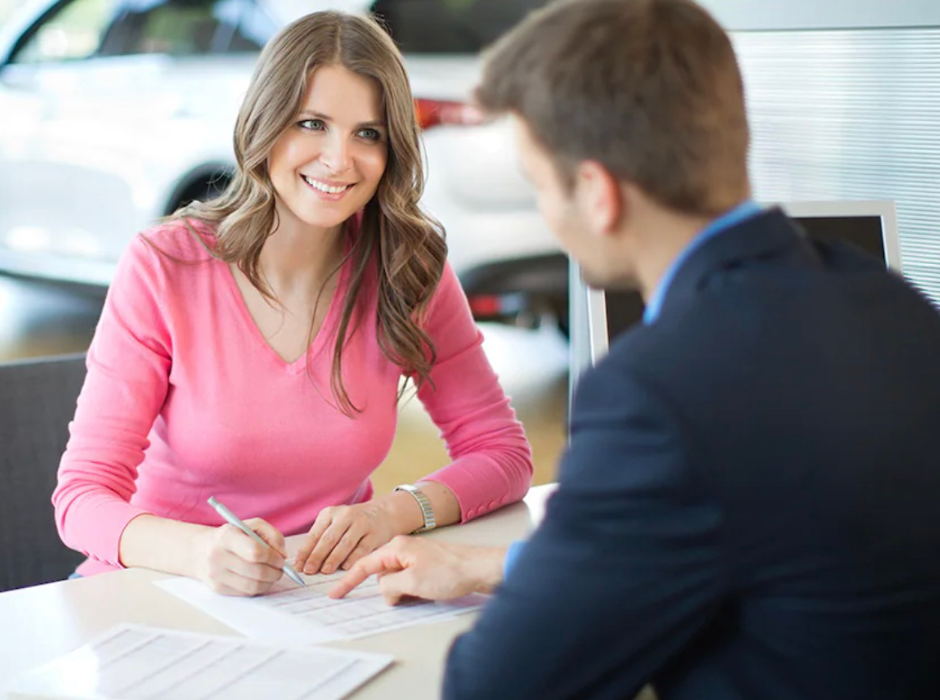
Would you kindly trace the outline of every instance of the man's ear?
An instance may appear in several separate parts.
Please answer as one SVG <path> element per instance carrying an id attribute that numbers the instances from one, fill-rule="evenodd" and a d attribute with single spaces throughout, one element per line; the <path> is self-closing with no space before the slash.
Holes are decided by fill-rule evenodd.
<path id="1" fill-rule="evenodd" d="M 596 161 L 582 161 L 577 168 L 577 196 L 581 204 L 586 221 L 592 233 L 600 235 L 609 235 L 617 229 L 625 212 L 626 204 L 620 184 L 614 175 L 601 164 Z"/>

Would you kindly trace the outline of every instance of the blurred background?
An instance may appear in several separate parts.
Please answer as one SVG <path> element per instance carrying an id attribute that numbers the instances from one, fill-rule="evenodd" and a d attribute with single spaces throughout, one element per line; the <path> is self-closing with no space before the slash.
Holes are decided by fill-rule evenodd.
<path id="1" fill-rule="evenodd" d="M 537 468 L 536 483 L 551 482 L 564 441 L 567 392 L 567 266 L 538 217 L 530 191 L 518 172 L 505 123 L 483 124 L 465 103 L 477 75 L 479 50 L 540 2 L 444 0 L 385 2 L 271 0 L 0 0 L 0 362 L 84 351 L 90 342 L 115 262 L 133 235 L 188 201 L 213 195 L 225 184 L 231 168 L 230 140 L 237 106 L 260 47 L 285 22 L 308 11 L 329 7 L 380 12 L 407 57 L 427 149 L 429 180 L 424 203 L 447 227 L 451 261 L 460 275 L 486 339 L 485 348 L 532 442 Z M 395 446 L 374 480 L 379 492 L 418 478 L 448 461 L 437 431 L 416 399 L 403 403 Z"/>
<path id="2" fill-rule="evenodd" d="M 483 122 L 467 101 L 478 76 L 480 51 L 545 0 L 0 0 L 0 361 L 80 351 L 88 346 L 116 260 L 132 236 L 187 202 L 212 196 L 225 186 L 232 169 L 231 136 L 235 114 L 259 49 L 281 26 L 303 13 L 329 8 L 378 13 L 405 56 L 426 151 L 428 182 L 422 202 L 447 228 L 449 255 L 486 338 L 485 348 L 525 426 L 535 452 L 538 484 L 552 479 L 565 434 L 569 324 L 567 262 L 538 216 L 531 190 L 521 176 L 505 121 Z M 762 202 L 885 200 L 895 203 L 904 274 L 936 302 L 940 302 L 940 102 L 940 4 L 933 0 L 897 0 L 876 2 L 795 0 L 701 0 L 731 32 L 744 76 L 752 133 L 751 164 L 756 198 Z M 398 442 L 377 480 L 379 490 L 415 478 L 447 461 L 436 432 L 415 400 L 403 405 Z"/>

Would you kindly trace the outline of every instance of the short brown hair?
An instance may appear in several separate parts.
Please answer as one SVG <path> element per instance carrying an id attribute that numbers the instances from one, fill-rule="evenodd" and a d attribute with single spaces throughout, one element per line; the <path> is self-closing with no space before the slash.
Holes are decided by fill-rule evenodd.
<path id="1" fill-rule="evenodd" d="M 598 161 L 620 180 L 633 182 L 660 204 L 682 213 L 718 215 L 750 195 L 747 166 L 749 138 L 741 76 L 729 37 L 709 13 L 690 0 L 566 0 L 534 12 L 489 51 L 476 99 L 487 112 L 514 112 L 527 123 L 534 137 L 550 152 L 561 177 L 570 188 L 576 163 L 586 160 Z"/>

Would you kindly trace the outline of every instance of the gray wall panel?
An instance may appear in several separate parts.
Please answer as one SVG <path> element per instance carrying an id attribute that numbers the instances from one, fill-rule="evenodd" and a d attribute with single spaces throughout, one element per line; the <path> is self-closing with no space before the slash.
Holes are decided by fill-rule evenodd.
<path id="1" fill-rule="evenodd" d="M 729 30 L 778 29 L 814 29 L 900 27 L 919 27 L 940 26 L 940 3 L 935 0 L 698 0 Z"/>
<path id="2" fill-rule="evenodd" d="M 751 164 L 757 199 L 766 201 L 842 199 L 893 199 L 897 204 L 902 264 L 906 275 L 940 305 L 940 29 L 912 29 L 762 32 L 736 32 L 733 36 L 744 74 L 753 135 Z"/>

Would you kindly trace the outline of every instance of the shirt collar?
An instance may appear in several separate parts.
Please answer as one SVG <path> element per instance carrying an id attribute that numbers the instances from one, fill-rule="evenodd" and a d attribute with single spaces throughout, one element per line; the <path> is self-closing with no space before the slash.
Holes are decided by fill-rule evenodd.
<path id="1" fill-rule="evenodd" d="M 720 233 L 737 225 L 761 212 L 761 207 L 751 200 L 747 200 L 713 220 L 703 229 L 695 235 L 690 242 L 669 266 L 647 303 L 644 311 L 643 320 L 644 324 L 651 324 L 658 318 L 665 297 L 677 272 L 692 253 L 708 240 Z"/>

